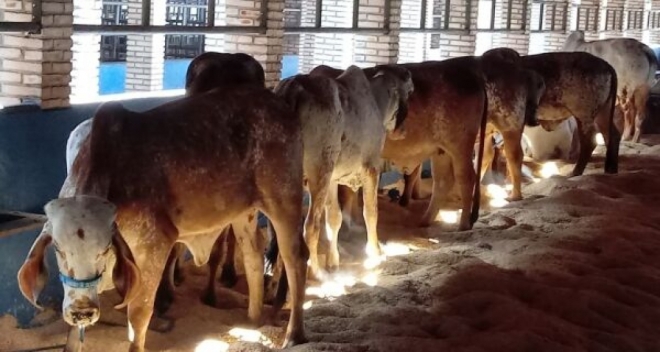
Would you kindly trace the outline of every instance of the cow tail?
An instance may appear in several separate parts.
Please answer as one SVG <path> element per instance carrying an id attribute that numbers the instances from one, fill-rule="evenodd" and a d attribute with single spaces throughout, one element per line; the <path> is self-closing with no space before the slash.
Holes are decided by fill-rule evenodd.
<path id="1" fill-rule="evenodd" d="M 480 190 L 481 181 L 480 177 L 481 173 L 483 158 L 488 112 L 488 97 L 485 85 L 483 89 L 484 95 L 483 109 L 480 132 L 479 139 L 480 137 L 480 145 L 477 158 L 477 163 L 476 174 L 473 193 L 473 200 L 470 219 L 471 227 L 478 221 L 481 199 L 481 188 Z"/>
<path id="2" fill-rule="evenodd" d="M 618 173 L 618 158 L 621 135 L 614 123 L 614 119 L 618 84 L 618 80 L 616 72 L 612 66 L 608 64 L 611 74 L 611 85 L 609 98 L 610 100 L 610 112 L 608 128 L 609 130 L 609 139 L 607 143 L 606 155 L 604 168 L 606 173 L 614 174 Z"/>

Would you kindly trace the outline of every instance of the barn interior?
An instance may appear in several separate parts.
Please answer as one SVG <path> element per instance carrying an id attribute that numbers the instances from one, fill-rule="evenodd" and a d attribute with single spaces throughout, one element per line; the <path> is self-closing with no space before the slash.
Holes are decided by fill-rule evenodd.
<path id="1" fill-rule="evenodd" d="M 203 52 L 248 53 L 262 65 L 267 87 L 322 65 L 340 68 L 436 61 L 481 54 L 493 48 L 508 47 L 524 56 L 562 51 L 568 34 L 582 30 L 589 41 L 631 37 L 660 54 L 660 0 L 74 0 L 0 0 L 0 337 L 0 352 L 75 350 L 112 352 L 128 350 L 133 338 L 126 311 L 112 308 L 121 299 L 114 289 L 100 294 L 101 319 L 82 333 L 62 320 L 63 291 L 53 246 L 47 249 L 48 278 L 37 309 L 21 293 L 16 275 L 47 220 L 43 206 L 58 195 L 67 175 L 65 152 L 70 133 L 107 101 L 117 101 L 131 111 L 142 112 L 183 97 L 189 63 Z M 506 200 L 511 187 L 499 157 L 481 183 L 481 210 L 472 230 L 458 231 L 460 200 L 455 187 L 430 228 L 417 224 L 429 203 L 433 181 L 428 163 L 423 166 L 419 196 L 404 208 L 397 203 L 405 185 L 400 171 L 388 164 L 381 170 L 378 200 L 378 233 L 383 255 L 375 259 L 365 255 L 366 234 L 362 202 L 357 200 L 339 234 L 340 267 L 322 278 L 308 278 L 304 306 L 304 324 L 308 343 L 283 349 L 294 351 L 660 351 L 660 182 L 660 84 L 650 88 L 640 142 L 621 141 L 618 174 L 604 174 L 606 147 L 601 134 L 584 175 L 570 177 L 578 147 L 576 120 L 571 117 L 552 131 L 526 126 L 521 142 L 525 152 L 522 200 Z M 169 311 L 153 316 L 145 344 L 146 351 L 273 351 L 282 348 L 291 302 L 258 327 L 247 319 L 248 291 L 240 249 L 234 257 L 238 280 L 227 286 L 217 277 L 215 307 L 202 301 L 209 271 L 208 265 L 197 266 L 190 258 L 181 264 L 183 275 Z M 263 220 L 258 233 L 267 236 Z M 327 238 L 321 236 L 323 250 L 327 250 Z"/>

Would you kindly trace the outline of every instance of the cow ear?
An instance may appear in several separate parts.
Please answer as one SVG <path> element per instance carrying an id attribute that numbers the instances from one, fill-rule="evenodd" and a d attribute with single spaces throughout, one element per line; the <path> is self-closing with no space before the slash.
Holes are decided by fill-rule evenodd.
<path id="1" fill-rule="evenodd" d="M 112 242 L 115 250 L 116 260 L 115 266 L 113 270 L 113 279 L 115 287 L 123 298 L 122 302 L 114 307 L 117 309 L 121 309 L 127 306 L 135 297 L 139 291 L 141 283 L 141 275 L 140 271 L 135 263 L 132 253 L 126 242 L 125 242 L 116 225 L 114 223 Z"/>
<path id="2" fill-rule="evenodd" d="M 44 309 L 37 304 L 37 300 L 48 279 L 48 274 L 45 262 L 45 250 L 52 240 L 50 232 L 50 224 L 48 221 L 44 226 L 44 228 L 33 244 L 24 263 L 19 270 L 17 276 L 20 290 L 23 295 L 31 304 L 40 309 Z"/>

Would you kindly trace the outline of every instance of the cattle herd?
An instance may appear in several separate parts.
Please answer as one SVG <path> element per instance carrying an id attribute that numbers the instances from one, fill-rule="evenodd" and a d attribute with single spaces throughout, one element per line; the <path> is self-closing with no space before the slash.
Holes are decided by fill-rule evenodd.
<path id="1" fill-rule="evenodd" d="M 103 277 L 110 275 L 123 301 L 116 308 L 127 307 L 129 326 L 134 332 L 129 351 L 144 351 L 147 328 L 154 311 L 165 312 L 173 300 L 173 289 L 181 278 L 179 260 L 187 248 L 197 265 L 210 264 L 211 273 L 203 300 L 212 305 L 215 301 L 214 277 L 221 263 L 223 280 L 230 285 L 236 280 L 232 262 L 236 243 L 242 252 L 249 292 L 248 317 L 256 324 L 263 323 L 262 308 L 267 299 L 264 269 L 283 264 L 273 304 L 277 311 L 289 294 L 291 311 L 283 346 L 306 343 L 303 325 L 303 303 L 307 275 L 320 279 L 340 263 L 337 240 L 343 212 L 355 191 L 362 189 L 368 255 L 381 255 L 377 231 L 379 174 L 384 159 L 404 174 L 405 188 L 398 203 L 405 207 L 416 193 L 422 163 L 430 159 L 433 179 L 431 201 L 417 225 L 431 226 L 450 190 L 456 186 L 462 201 L 458 230 L 470 230 L 479 216 L 480 181 L 493 160 L 493 135 L 501 134 L 512 188 L 510 200 L 521 200 L 522 136 L 525 126 L 540 126 L 549 131 L 573 115 L 577 123 L 580 151 L 572 176 L 582 174 L 596 146 L 595 135 L 602 132 L 606 145 L 605 173 L 617 174 L 620 138 L 638 142 L 649 88 L 655 83 L 656 59 L 649 47 L 633 39 L 611 39 L 586 43 L 582 32 L 573 32 L 561 52 L 522 56 L 512 49 L 498 48 L 477 56 L 417 63 L 341 69 L 324 66 L 283 80 L 272 90 L 265 87 L 264 68 L 247 54 L 204 53 L 193 60 L 186 75 L 186 96 L 142 113 L 131 112 L 118 103 L 106 103 L 71 133 L 67 146 L 67 176 L 58 198 L 45 205 L 47 221 L 17 275 L 21 292 L 34 305 L 47 280 L 43 258 L 48 245 L 54 245 L 60 278 L 64 288 L 63 318 L 71 327 L 82 330 L 98 321 L 100 314 L 99 294 Z M 268 219 L 268 243 L 257 231 L 258 212 Z M 327 254 L 319 255 L 319 239 L 324 232 L 331 243 Z M 303 214 L 303 190 L 310 192 L 307 214 Z M 623 119 L 614 119 L 616 108 Z"/>

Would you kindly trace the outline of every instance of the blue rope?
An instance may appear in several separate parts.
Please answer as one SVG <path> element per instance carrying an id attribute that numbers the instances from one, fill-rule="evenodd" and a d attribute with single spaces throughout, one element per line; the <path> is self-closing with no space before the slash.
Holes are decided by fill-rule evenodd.
<path id="1" fill-rule="evenodd" d="M 72 288 L 83 289 L 88 288 L 92 288 L 97 287 L 102 277 L 102 274 L 90 279 L 80 280 L 65 275 L 59 272 L 59 279 L 63 284 Z"/>

